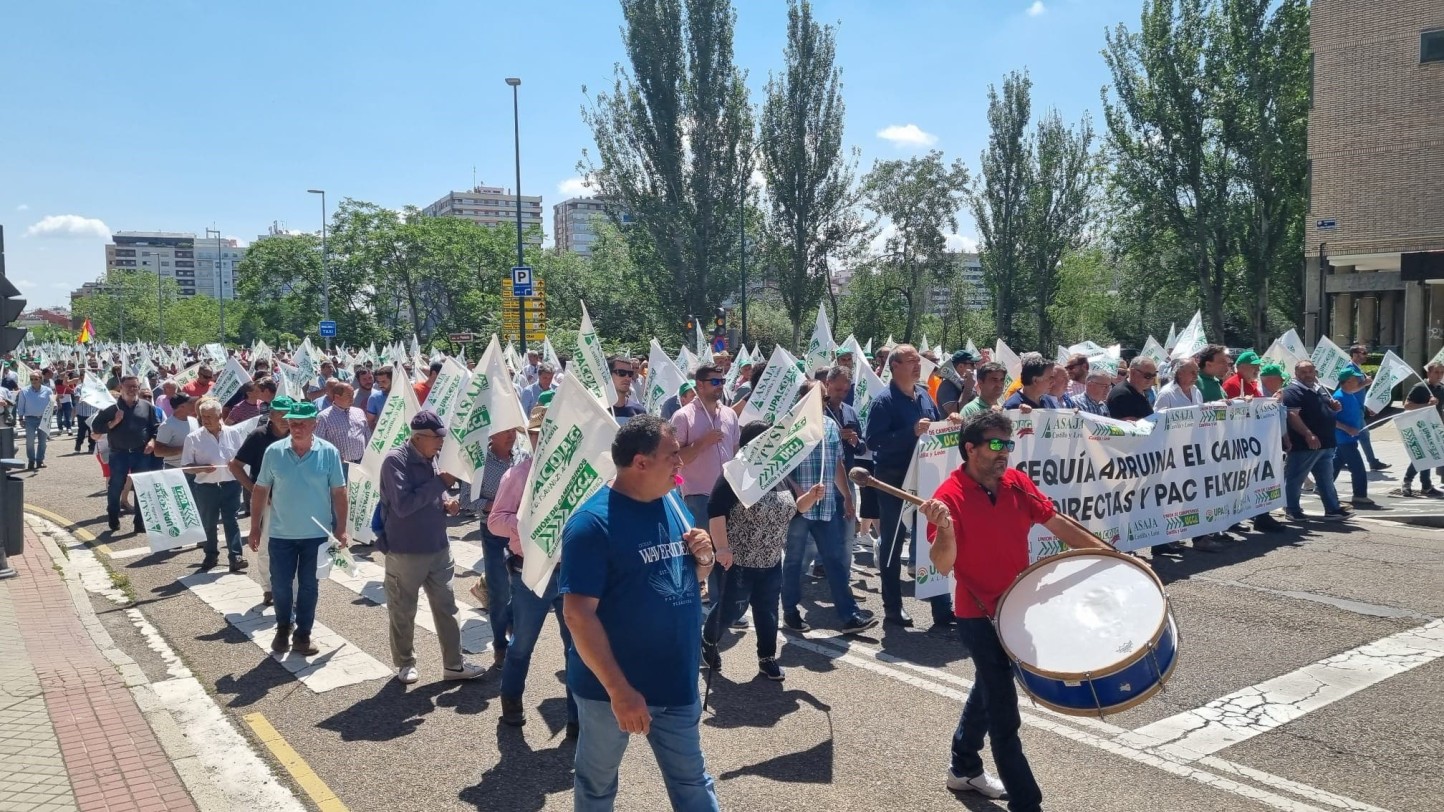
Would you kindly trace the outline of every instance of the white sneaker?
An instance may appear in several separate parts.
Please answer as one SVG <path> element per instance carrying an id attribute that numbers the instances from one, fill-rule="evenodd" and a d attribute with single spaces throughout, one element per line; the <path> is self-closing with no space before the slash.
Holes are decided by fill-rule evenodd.
<path id="1" fill-rule="evenodd" d="M 955 774 L 950 768 L 946 784 L 948 789 L 957 792 L 969 791 L 978 793 L 988 798 L 996 800 L 1006 798 L 1006 790 L 998 778 L 985 771 L 971 778 L 964 778 Z"/>
<path id="2" fill-rule="evenodd" d="M 454 670 L 447 668 L 443 670 L 444 680 L 470 680 L 478 678 L 486 673 L 486 669 L 478 665 L 464 661 L 460 670 Z"/>
<path id="3" fill-rule="evenodd" d="M 403 684 L 413 684 L 419 681 L 419 673 L 416 667 L 412 666 L 398 668 L 396 679 Z"/>

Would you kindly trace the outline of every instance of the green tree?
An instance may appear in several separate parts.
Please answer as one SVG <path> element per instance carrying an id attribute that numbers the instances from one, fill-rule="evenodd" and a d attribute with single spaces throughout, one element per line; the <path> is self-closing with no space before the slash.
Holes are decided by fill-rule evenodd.
<path id="1" fill-rule="evenodd" d="M 863 199 L 867 208 L 889 221 L 892 227 L 881 260 L 898 270 L 913 300 L 903 334 L 905 341 L 911 341 L 918 324 L 920 314 L 929 310 L 930 278 L 945 263 L 946 235 L 958 229 L 956 214 L 968 185 L 968 171 L 959 159 L 946 165 L 941 152 L 935 150 L 923 157 L 904 160 L 878 161 L 862 182 Z"/>
<path id="2" fill-rule="evenodd" d="M 914 308 L 910 307 L 911 294 L 909 274 L 893 262 L 877 261 L 864 264 L 855 269 L 839 308 L 839 315 L 834 327 L 835 334 L 841 336 L 851 333 L 865 344 L 868 338 L 873 338 L 875 348 L 883 343 L 889 334 L 901 340 L 908 340 L 907 333 Z"/>
<path id="3" fill-rule="evenodd" d="M 968 199 L 980 236 L 980 258 L 984 277 L 992 302 L 996 331 L 1010 346 L 1019 345 L 1019 333 L 1015 320 L 1017 313 L 1026 307 L 1025 250 L 1028 227 L 1029 191 L 1032 186 L 1033 144 L 1027 130 L 1031 112 L 1031 80 L 1026 72 L 1012 72 L 1005 77 L 1001 96 L 995 86 L 990 86 L 987 118 L 990 126 L 988 146 L 981 155 L 978 180 L 969 192 Z"/>
<path id="4" fill-rule="evenodd" d="M 631 71 L 618 66 L 613 91 L 599 94 L 582 114 L 596 141 L 595 161 L 586 153 L 579 167 L 603 196 L 615 202 L 634 221 L 625 233 L 636 245 L 634 260 L 645 261 L 653 282 L 644 291 L 660 310 L 679 319 L 688 312 L 704 313 L 735 291 L 739 248 L 736 225 L 748 191 L 754 125 L 744 75 L 733 63 L 734 14 L 729 0 L 622 0 L 624 42 Z"/>
<path id="5" fill-rule="evenodd" d="M 1051 308 L 1060 298 L 1061 273 L 1059 264 L 1067 252 L 1079 249 L 1085 244 L 1093 215 L 1093 203 L 1096 193 L 1097 164 L 1092 151 L 1092 127 L 1086 114 L 1076 128 L 1066 126 L 1056 110 L 1049 110 L 1038 123 L 1034 140 L 1034 165 L 1030 174 L 1032 181 L 1028 196 L 1027 233 L 1024 256 L 1036 324 L 1037 346 L 1046 348 L 1057 344 Z"/>
<path id="6" fill-rule="evenodd" d="M 115 340 L 156 342 L 161 339 L 163 327 L 165 341 L 177 343 L 182 340 L 174 337 L 170 308 L 180 297 L 179 287 L 173 279 L 162 276 L 159 280 L 154 272 L 142 270 L 112 270 L 107 272 L 99 293 L 76 302 L 72 317 L 81 320 L 90 318 L 98 336 L 105 340 Z M 211 340 L 215 340 L 213 325 Z"/>
<path id="7" fill-rule="evenodd" d="M 766 253 L 776 270 L 779 294 L 794 327 L 790 345 L 797 347 L 803 325 L 830 284 L 829 260 L 838 252 L 854 244 L 867 229 L 855 210 L 858 197 L 853 188 L 856 150 L 851 161 L 844 155 L 842 144 L 845 107 L 841 94 L 841 71 L 836 65 L 835 31 L 814 21 L 809 0 L 789 0 L 788 35 L 783 76 L 770 76 L 760 122 L 759 148 L 769 207 L 766 228 Z"/>

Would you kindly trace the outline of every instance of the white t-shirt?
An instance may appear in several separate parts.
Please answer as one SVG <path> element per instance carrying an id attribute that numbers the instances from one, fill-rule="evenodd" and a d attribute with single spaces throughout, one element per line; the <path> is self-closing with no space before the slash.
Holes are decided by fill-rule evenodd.
<path id="1" fill-rule="evenodd" d="M 1156 398 L 1154 405 L 1155 411 L 1172 408 L 1186 407 L 1203 404 L 1202 393 L 1196 383 L 1191 389 L 1189 393 L 1185 394 L 1176 382 L 1172 382 L 1162 388 Z"/>

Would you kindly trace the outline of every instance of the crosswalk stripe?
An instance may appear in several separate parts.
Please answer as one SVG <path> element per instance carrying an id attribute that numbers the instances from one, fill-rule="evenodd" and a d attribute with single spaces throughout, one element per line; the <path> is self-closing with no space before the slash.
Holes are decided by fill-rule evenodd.
<path id="1" fill-rule="evenodd" d="M 312 641 L 322 652 L 310 658 L 289 654 L 277 660 L 313 692 L 318 693 L 370 680 L 390 677 L 393 672 L 390 668 L 317 621 L 313 626 Z M 276 627 L 276 617 L 273 608 L 262 606 L 262 590 L 259 584 L 242 574 L 199 572 L 180 577 L 179 581 L 265 652 L 270 653 L 270 639 Z"/>
<path id="2" fill-rule="evenodd" d="M 330 580 L 337 583 L 373 603 L 383 607 L 386 603 L 384 584 L 385 566 L 357 557 L 354 568 L 350 572 L 335 567 L 330 574 Z M 458 622 L 461 628 L 461 642 L 463 651 L 470 654 L 481 653 L 491 649 L 493 633 L 486 616 L 477 609 L 458 603 Z M 436 634 L 435 622 L 425 602 L 424 592 L 416 616 L 416 626 Z"/>

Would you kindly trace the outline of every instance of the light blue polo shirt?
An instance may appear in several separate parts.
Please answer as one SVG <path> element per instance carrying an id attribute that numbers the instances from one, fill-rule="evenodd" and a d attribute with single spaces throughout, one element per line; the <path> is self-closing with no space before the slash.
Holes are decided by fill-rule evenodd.
<path id="1" fill-rule="evenodd" d="M 285 539 L 314 539 L 324 536 L 321 527 L 333 528 L 331 490 L 345 485 L 340 456 L 334 445 L 320 438 L 313 438 L 311 450 L 303 457 L 297 457 L 289 436 L 274 443 L 265 451 L 255 484 L 270 488 L 271 504 L 270 537 Z M 321 523 L 319 528 L 313 518 Z"/>

